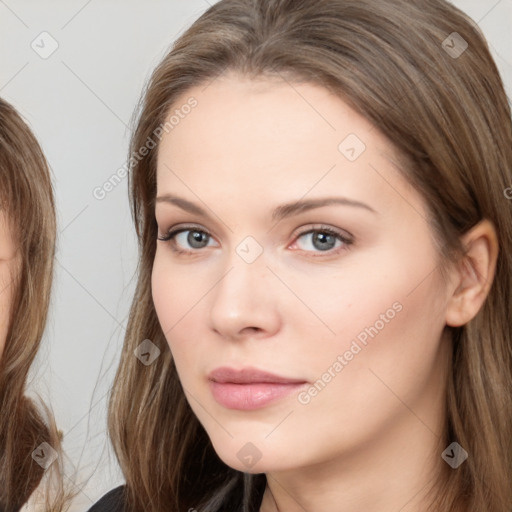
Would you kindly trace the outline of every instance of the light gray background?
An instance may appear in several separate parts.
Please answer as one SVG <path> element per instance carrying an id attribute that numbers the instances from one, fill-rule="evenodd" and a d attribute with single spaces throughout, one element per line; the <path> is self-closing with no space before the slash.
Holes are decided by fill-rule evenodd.
<path id="1" fill-rule="evenodd" d="M 128 205 L 126 178 L 102 200 L 94 198 L 93 191 L 111 177 L 126 162 L 130 120 L 144 83 L 175 38 L 215 1 L 203 0 L 153 0 L 145 2 L 134 0 L 82 0 L 54 1 L 0 0 L 0 95 L 15 105 L 29 123 L 42 145 L 52 169 L 56 196 L 59 229 L 56 270 L 51 311 L 43 347 L 33 373 L 33 389 L 52 404 L 58 423 L 64 434 L 64 445 L 75 472 L 68 463 L 69 483 L 79 484 L 80 491 L 72 510 L 83 511 L 108 490 L 123 481 L 106 437 L 106 395 L 111 384 L 121 347 L 134 285 L 133 277 L 136 263 L 136 243 Z M 455 4 L 471 15 L 486 35 L 506 84 L 508 96 L 512 99 L 512 0 L 456 0 Z M 48 57 L 43 53 L 58 44 L 58 49 Z"/>

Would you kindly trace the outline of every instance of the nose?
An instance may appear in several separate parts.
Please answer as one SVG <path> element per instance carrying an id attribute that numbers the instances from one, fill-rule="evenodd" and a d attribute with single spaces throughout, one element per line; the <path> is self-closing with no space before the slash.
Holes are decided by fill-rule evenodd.
<path id="1" fill-rule="evenodd" d="M 223 337 L 232 340 L 238 340 L 248 337 L 266 338 L 273 335 L 279 329 L 281 320 L 279 312 L 278 289 L 278 282 L 273 274 L 266 266 L 263 256 L 251 263 L 246 263 L 235 253 L 229 261 L 228 269 L 211 292 L 211 302 L 209 316 L 211 328 Z"/>

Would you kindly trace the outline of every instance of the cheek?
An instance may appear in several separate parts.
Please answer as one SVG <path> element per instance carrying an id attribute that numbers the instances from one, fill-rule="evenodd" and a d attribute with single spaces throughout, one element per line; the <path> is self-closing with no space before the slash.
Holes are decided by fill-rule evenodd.
<path id="1" fill-rule="evenodd" d="M 338 355 L 350 350 L 353 340 L 357 341 L 362 348 L 358 354 L 363 354 L 370 345 L 381 346 L 387 350 L 400 349 L 398 340 L 410 338 L 410 331 L 417 330 L 420 335 L 419 322 L 427 319 L 427 324 L 439 309 L 433 300 L 437 290 L 430 288 L 428 277 L 432 265 L 417 261 L 411 265 L 415 255 L 383 247 L 379 250 L 356 253 L 336 265 L 314 267 L 310 265 L 307 272 L 299 272 L 297 268 L 284 265 L 276 270 L 283 282 L 290 283 L 293 293 L 276 283 L 275 297 L 284 325 L 293 331 L 293 335 L 282 334 L 283 343 L 280 349 L 285 349 L 286 342 L 291 339 L 296 349 L 293 360 L 301 359 L 308 368 L 314 360 L 320 363 L 315 368 L 317 374 L 329 360 L 334 361 Z M 386 344 L 378 340 L 389 340 Z M 424 280 L 423 285 L 416 286 Z"/>
<path id="2" fill-rule="evenodd" d="M 168 333 L 172 330 L 178 319 L 179 303 L 178 297 L 183 298 L 183 292 L 186 293 L 186 288 L 184 289 L 177 273 L 168 265 L 166 265 L 165 260 L 157 250 L 152 271 L 151 281 L 152 289 L 152 297 L 159 322 L 163 331 L 167 338 Z"/>
<path id="3" fill-rule="evenodd" d="M 311 369 L 310 377 L 316 380 L 330 369 L 336 374 L 335 381 L 344 386 L 340 381 L 351 379 L 342 393 L 365 395 L 365 388 L 380 384 L 368 368 L 381 369 L 387 377 L 391 375 L 391 382 L 404 384 L 420 371 L 428 372 L 435 358 L 444 324 L 444 293 L 436 271 L 437 255 L 424 228 L 418 227 L 414 244 L 410 244 L 412 228 L 394 230 L 392 240 L 367 250 L 355 252 L 343 260 L 339 267 L 330 266 L 302 275 L 299 280 L 292 269 L 284 280 L 294 283 L 294 292 L 323 322 L 316 321 L 312 314 L 296 302 L 289 302 L 288 315 L 299 327 L 296 331 L 298 341 L 295 359 Z M 343 368 L 338 374 L 331 368 L 340 356 L 346 355 Z M 322 333 L 320 343 L 312 343 L 316 325 L 316 334 Z"/>
<path id="4" fill-rule="evenodd" d="M 414 264 L 399 264 L 398 255 L 376 272 L 370 266 L 368 272 L 355 274 L 356 278 L 343 281 L 347 286 L 346 290 L 338 292 L 335 308 L 327 300 L 323 306 L 324 318 L 336 333 L 322 345 L 322 350 L 312 351 L 306 342 L 301 348 L 309 354 L 309 363 L 317 383 L 316 389 L 302 396 L 301 403 L 306 405 L 305 410 L 314 415 L 330 414 L 335 403 L 339 410 L 339 419 L 351 417 L 352 421 L 347 424 L 347 428 L 356 425 L 370 425 L 368 410 L 372 411 L 371 417 L 374 425 L 387 421 L 402 402 L 414 404 L 428 387 L 440 380 L 436 377 L 443 354 L 440 350 L 440 340 L 444 325 L 442 290 L 430 263 L 416 259 Z M 328 292 L 331 297 L 337 297 L 332 288 Z"/>
<path id="5" fill-rule="evenodd" d="M 201 301 L 214 283 L 208 284 L 207 279 L 200 278 L 193 272 L 192 267 L 184 268 L 180 265 L 172 264 L 169 257 L 165 253 L 165 249 L 158 249 L 155 257 L 152 274 L 152 297 L 159 322 L 172 352 L 179 365 L 180 358 L 179 353 L 184 341 L 196 338 L 195 329 L 200 327 L 199 320 L 193 321 L 197 317 Z M 191 351 L 197 344 L 186 343 L 187 352 Z M 204 324 L 204 318 L 200 319 Z"/>

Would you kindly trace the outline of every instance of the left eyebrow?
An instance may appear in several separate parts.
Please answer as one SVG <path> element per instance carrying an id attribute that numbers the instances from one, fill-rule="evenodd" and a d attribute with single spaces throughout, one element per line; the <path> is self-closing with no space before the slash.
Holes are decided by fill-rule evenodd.
<path id="1" fill-rule="evenodd" d="M 272 213 L 272 220 L 279 221 L 287 217 L 301 213 L 310 210 L 335 204 L 339 205 L 355 207 L 364 209 L 378 215 L 377 211 L 368 205 L 359 201 L 343 197 L 328 197 L 326 198 L 319 198 L 315 199 L 301 200 L 281 205 L 275 208 Z M 155 199 L 155 203 L 167 203 L 175 205 L 188 212 L 199 216 L 210 217 L 208 213 L 202 208 L 196 204 L 183 198 L 178 197 L 171 194 L 164 194 Z"/>

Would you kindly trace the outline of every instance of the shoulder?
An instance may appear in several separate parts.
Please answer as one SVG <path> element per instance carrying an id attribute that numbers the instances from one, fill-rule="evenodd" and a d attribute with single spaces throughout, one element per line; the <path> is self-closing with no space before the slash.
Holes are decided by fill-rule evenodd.
<path id="1" fill-rule="evenodd" d="M 87 512 L 124 512 L 124 486 L 119 486 L 109 492 L 105 495 L 95 504 Z"/>

